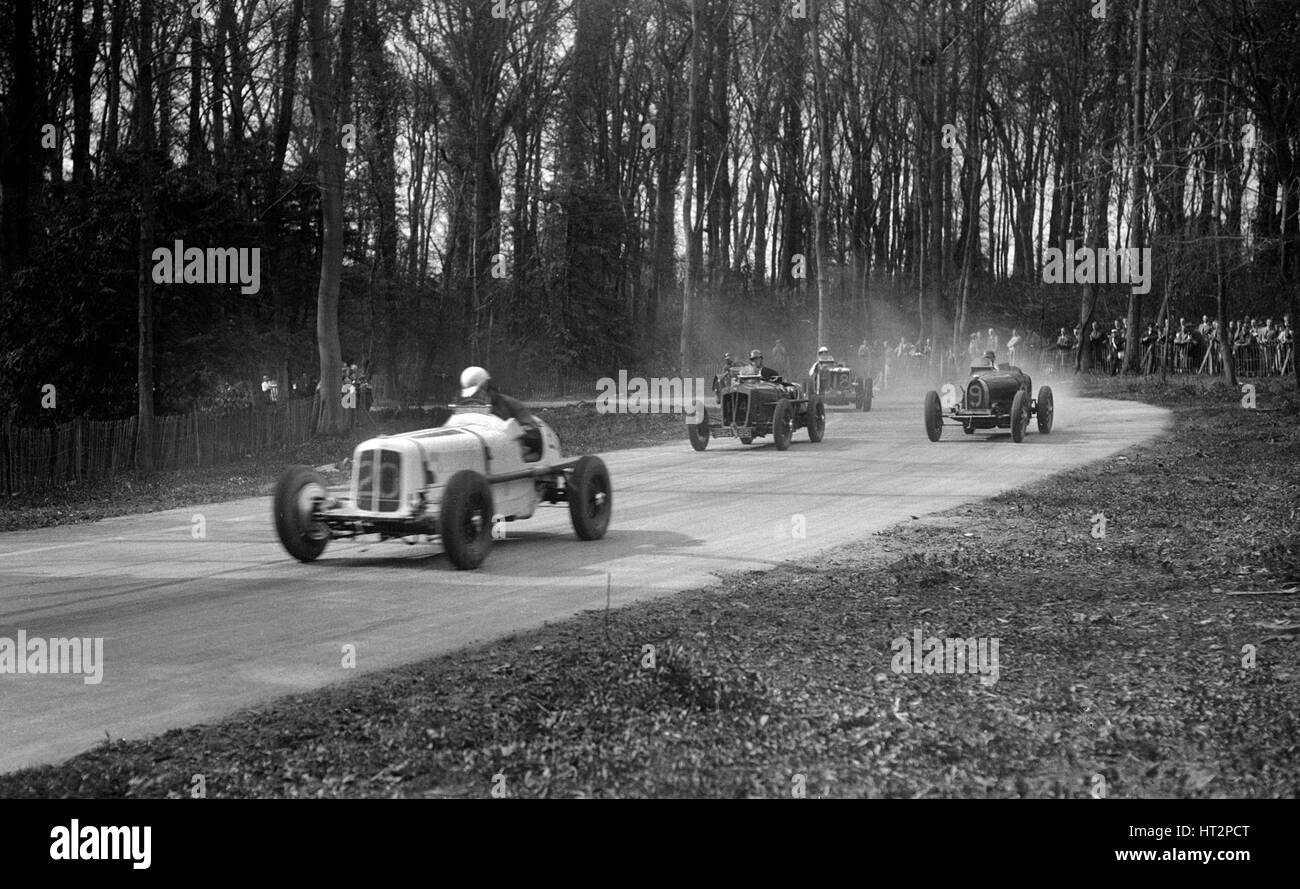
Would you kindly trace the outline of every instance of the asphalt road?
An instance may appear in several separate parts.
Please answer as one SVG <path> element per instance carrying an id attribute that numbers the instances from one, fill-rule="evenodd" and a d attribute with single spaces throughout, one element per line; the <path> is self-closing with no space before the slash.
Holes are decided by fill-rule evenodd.
<path id="1" fill-rule="evenodd" d="M 832 410 L 823 443 L 810 444 L 803 430 L 784 454 L 764 439 L 754 447 L 716 438 L 702 454 L 681 443 L 606 454 L 614 488 L 614 517 L 605 540 L 585 543 L 574 538 L 565 507 L 545 507 L 530 521 L 513 523 L 477 572 L 454 571 L 436 545 L 334 543 L 318 562 L 305 566 L 287 557 L 275 540 L 267 498 L 249 499 L 42 530 L 0 534 L 0 638 L 103 638 L 103 681 L 87 685 L 79 675 L 0 674 L 0 771 L 63 759 L 111 738 L 136 738 L 221 717 L 260 701 L 325 685 L 365 672 L 413 661 L 594 609 L 620 605 L 707 584 L 720 572 L 759 569 L 855 540 L 869 548 L 871 533 L 903 520 L 985 497 L 1106 456 L 1163 431 L 1168 413 L 1131 402 L 1070 399 L 1057 394 L 1055 431 L 1048 437 L 1032 432 L 1018 446 L 1005 434 L 967 436 L 948 426 L 940 443 L 930 443 L 924 435 L 920 399 L 878 400 L 871 413 Z M 343 667 L 344 645 L 356 646 L 356 669 Z M 195 516 L 202 516 L 207 536 L 194 539 Z"/>

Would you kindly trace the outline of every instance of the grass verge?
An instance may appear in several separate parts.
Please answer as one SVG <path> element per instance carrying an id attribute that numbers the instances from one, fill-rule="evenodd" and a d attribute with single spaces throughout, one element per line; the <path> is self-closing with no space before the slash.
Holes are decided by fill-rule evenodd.
<path id="1" fill-rule="evenodd" d="M 1242 410 L 1235 390 L 1178 382 L 1162 387 L 1104 379 L 1083 384 L 1093 394 L 1155 401 L 1176 412 L 1171 436 L 1028 488 L 909 523 L 812 561 L 732 577 L 711 588 L 559 623 L 497 643 L 381 673 L 145 741 L 109 743 L 61 764 L 0 776 L 0 796 L 186 796 L 195 773 L 204 775 L 208 796 L 532 796 L 547 797 L 806 796 L 1291 797 L 1300 792 L 1297 719 L 1300 594 L 1283 592 L 1300 584 L 1299 402 L 1293 389 L 1260 387 L 1258 412 Z M 999 640 L 997 682 L 966 674 L 893 672 L 894 643 L 921 635 Z M 1105 537 L 1093 537 L 1098 512 L 1108 516 Z"/>

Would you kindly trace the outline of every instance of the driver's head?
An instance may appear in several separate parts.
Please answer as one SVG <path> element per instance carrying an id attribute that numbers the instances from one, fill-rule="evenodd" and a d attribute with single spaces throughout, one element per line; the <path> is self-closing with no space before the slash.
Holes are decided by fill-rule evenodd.
<path id="1" fill-rule="evenodd" d="M 825 360 L 830 358 L 830 353 L 828 347 L 824 346 L 821 346 L 818 351 L 818 360 Z"/>
<path id="2" fill-rule="evenodd" d="M 478 366 L 470 366 L 463 370 L 460 377 L 461 399 L 485 399 L 488 395 L 489 386 L 491 378 L 486 369 Z"/>
<path id="3" fill-rule="evenodd" d="M 989 350 L 984 353 L 985 363 L 990 366 L 996 366 L 996 355 L 994 351 Z"/>
<path id="4" fill-rule="evenodd" d="M 754 349 L 749 354 L 749 362 L 756 370 L 762 368 L 763 364 L 763 355 L 760 350 Z"/>

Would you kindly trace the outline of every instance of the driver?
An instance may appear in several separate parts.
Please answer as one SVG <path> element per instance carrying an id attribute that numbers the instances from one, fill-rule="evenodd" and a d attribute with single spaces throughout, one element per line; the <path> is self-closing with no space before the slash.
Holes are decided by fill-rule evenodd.
<path id="1" fill-rule="evenodd" d="M 749 362 L 752 368 L 752 373 L 757 374 L 763 381 L 782 382 L 782 379 L 779 374 L 775 369 L 763 365 L 763 354 L 759 349 L 753 349 L 749 355 Z"/>
<path id="2" fill-rule="evenodd" d="M 983 360 L 983 364 L 989 367 L 997 368 L 996 359 L 996 353 L 992 350 L 984 351 Z"/>
<path id="3" fill-rule="evenodd" d="M 478 366 L 472 366 L 463 369 L 460 379 L 462 402 L 483 403 L 490 406 L 490 413 L 504 421 L 515 419 L 524 430 L 523 442 L 526 448 L 541 451 L 541 433 L 535 418 L 522 402 L 501 392 L 495 385 L 486 369 Z"/>
<path id="4" fill-rule="evenodd" d="M 818 351 L 817 359 L 810 369 L 808 375 L 810 377 L 816 376 L 819 368 L 823 364 L 834 364 L 834 360 L 826 346 L 821 346 Z"/>

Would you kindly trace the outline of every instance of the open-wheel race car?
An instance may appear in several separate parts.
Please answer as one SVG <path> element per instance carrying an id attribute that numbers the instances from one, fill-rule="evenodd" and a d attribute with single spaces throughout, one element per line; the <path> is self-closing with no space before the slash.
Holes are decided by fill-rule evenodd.
<path id="1" fill-rule="evenodd" d="M 967 435 L 980 430 L 1009 429 L 1014 442 L 1022 442 L 1031 417 L 1036 417 L 1039 433 L 1048 434 L 1052 429 L 1054 414 L 1053 394 L 1049 386 L 1040 387 L 1036 400 L 1032 394 L 1032 381 L 1029 375 L 1008 364 L 971 366 L 971 378 L 963 387 L 945 386 L 946 404 L 938 392 L 931 390 L 925 395 L 924 412 L 925 430 L 930 441 L 939 442 L 945 422 L 959 424 Z"/>
<path id="2" fill-rule="evenodd" d="M 515 420 L 501 420 L 480 405 L 461 405 L 440 427 L 370 439 L 358 445 L 353 454 L 349 500 L 341 502 L 331 496 L 322 477 L 308 466 L 292 466 L 278 479 L 273 496 L 273 516 L 279 541 L 290 555 L 306 563 L 318 558 L 330 540 L 377 533 L 380 539 L 438 535 L 451 562 L 460 570 L 478 567 L 491 549 L 498 523 L 530 518 L 539 504 L 567 503 L 574 531 L 583 541 L 603 538 L 612 512 L 612 488 L 604 461 L 592 455 L 563 460 L 557 434 L 539 418 L 528 432 Z"/>
<path id="3" fill-rule="evenodd" d="M 820 442 L 824 436 L 825 422 L 825 405 L 819 396 L 805 394 L 800 386 L 780 380 L 765 380 L 745 369 L 728 378 L 719 391 L 719 403 L 715 406 L 698 405 L 697 414 L 687 420 L 687 430 L 692 447 L 699 452 L 705 450 L 711 437 L 736 437 L 745 445 L 751 444 L 755 439 L 771 435 L 778 450 L 787 450 L 797 429 L 807 428 L 810 442 Z"/>
<path id="4" fill-rule="evenodd" d="M 861 411 L 871 411 L 873 391 L 873 379 L 861 377 L 850 367 L 839 362 L 820 361 L 816 366 L 816 370 L 810 378 L 808 387 L 809 392 L 820 396 L 827 406 L 837 406 L 850 405 Z"/>

